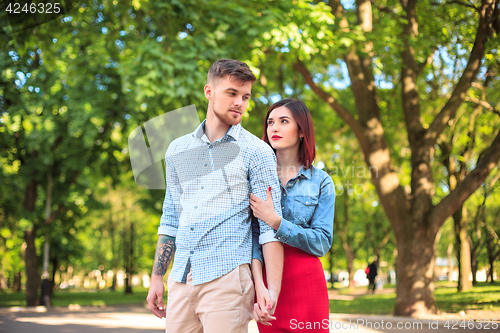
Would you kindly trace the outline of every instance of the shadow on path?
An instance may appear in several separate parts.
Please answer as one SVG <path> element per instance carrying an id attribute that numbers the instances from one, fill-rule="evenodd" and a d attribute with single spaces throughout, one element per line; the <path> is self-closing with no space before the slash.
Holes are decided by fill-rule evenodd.
<path id="1" fill-rule="evenodd" d="M 144 309 L 138 308 L 131 311 L 128 308 L 124 309 L 115 309 L 90 310 L 80 312 L 58 311 L 51 310 L 44 313 L 0 313 L 0 332 L 17 333 L 102 333 L 106 332 L 113 333 L 165 332 L 165 319 L 159 319 L 154 316 Z"/>

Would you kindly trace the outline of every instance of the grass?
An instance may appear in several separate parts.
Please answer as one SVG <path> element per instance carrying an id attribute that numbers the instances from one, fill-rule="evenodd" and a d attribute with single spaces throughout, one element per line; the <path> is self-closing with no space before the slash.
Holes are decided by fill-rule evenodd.
<path id="1" fill-rule="evenodd" d="M 362 314 L 375 314 L 379 315 L 392 314 L 394 307 L 396 293 L 392 293 L 390 294 L 369 294 L 355 297 L 353 300 L 330 300 L 330 312 L 333 313 Z"/>
<path id="2" fill-rule="evenodd" d="M 71 304 L 77 304 L 81 306 L 104 306 L 119 305 L 144 304 L 147 296 L 147 290 L 136 288 L 132 294 L 126 294 L 122 291 L 118 291 L 114 292 L 110 291 L 106 291 L 94 292 L 77 290 L 65 291 L 55 291 L 51 300 L 54 307 L 67 307 Z M 25 293 L 0 293 L 0 307 L 26 306 L 26 297 Z"/>
<path id="3" fill-rule="evenodd" d="M 437 283 L 435 292 L 436 302 L 438 307 L 442 312 L 455 313 L 468 310 L 479 310 L 500 311 L 500 284 L 480 283 L 470 291 L 466 292 L 458 293 L 456 289 L 456 285 L 451 286 L 446 283 Z M 396 295 L 394 292 L 387 294 L 367 294 L 358 296 L 351 300 L 330 300 L 330 312 L 337 313 L 360 314 L 371 314 L 388 315 L 392 313 L 394 308 Z M 348 289 L 339 290 L 339 295 L 351 294 Z M 365 286 L 359 289 L 366 290 Z"/>

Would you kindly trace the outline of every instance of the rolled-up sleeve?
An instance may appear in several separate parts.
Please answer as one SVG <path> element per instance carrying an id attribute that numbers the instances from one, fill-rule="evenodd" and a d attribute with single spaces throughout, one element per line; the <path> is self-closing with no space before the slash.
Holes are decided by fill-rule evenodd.
<path id="1" fill-rule="evenodd" d="M 182 189 L 176 172 L 167 150 L 167 152 L 165 159 L 166 175 L 166 191 L 162 209 L 163 209 L 162 215 L 160 221 L 160 225 L 158 229 L 158 234 L 166 235 L 176 237 L 179 224 L 179 217 L 182 210 L 180 202 L 180 198 L 182 194 Z"/>
<path id="2" fill-rule="evenodd" d="M 262 247 L 259 243 L 260 228 L 258 220 L 252 215 L 252 259 L 257 259 L 261 261 L 263 264 L 263 260 Z"/>
<path id="3" fill-rule="evenodd" d="M 263 146 L 263 149 L 256 150 L 250 160 L 249 173 L 250 192 L 263 200 L 267 199 L 267 190 L 270 186 L 274 208 L 276 212 L 280 217 L 282 216 L 281 203 L 281 192 L 277 170 L 276 158 L 271 148 L 267 146 Z M 278 241 L 275 237 L 275 230 L 274 230 L 262 220 L 258 219 L 260 229 L 259 244 L 264 244 L 269 242 Z"/>
<path id="4" fill-rule="evenodd" d="M 294 247 L 298 248 L 310 254 L 320 257 L 326 254 L 332 245 L 333 237 L 334 210 L 335 202 L 335 187 L 332 179 L 328 176 L 322 181 L 317 205 L 314 212 L 310 223 L 310 227 L 306 228 L 302 226 L 282 218 L 281 224 L 276 233 L 276 238 L 282 242 Z"/>

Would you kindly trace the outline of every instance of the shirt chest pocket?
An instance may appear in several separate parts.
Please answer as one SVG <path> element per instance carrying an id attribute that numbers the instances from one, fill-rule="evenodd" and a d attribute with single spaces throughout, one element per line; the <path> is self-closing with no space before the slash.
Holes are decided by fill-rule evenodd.
<path id="1" fill-rule="evenodd" d="M 315 209 L 318 203 L 318 198 L 307 196 L 296 196 L 293 205 L 293 214 L 297 221 L 301 224 L 305 224 L 309 225 L 313 215 Z"/>

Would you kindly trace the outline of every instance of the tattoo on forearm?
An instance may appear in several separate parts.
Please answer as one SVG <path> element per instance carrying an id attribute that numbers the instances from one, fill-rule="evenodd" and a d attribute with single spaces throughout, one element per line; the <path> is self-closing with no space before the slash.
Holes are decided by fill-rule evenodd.
<path id="1" fill-rule="evenodd" d="M 153 274 L 159 276 L 164 276 L 172 259 L 175 252 L 175 238 L 170 236 L 160 235 L 159 238 L 158 243 L 153 270 Z"/>

